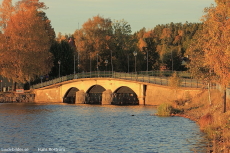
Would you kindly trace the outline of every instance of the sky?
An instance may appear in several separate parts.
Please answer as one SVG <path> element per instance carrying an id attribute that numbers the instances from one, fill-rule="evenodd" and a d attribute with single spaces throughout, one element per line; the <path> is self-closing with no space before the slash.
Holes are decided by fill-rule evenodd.
<path id="1" fill-rule="evenodd" d="M 72 34 L 85 23 L 88 19 L 98 15 L 105 18 L 110 18 L 112 21 L 117 20 L 121 20 L 123 19 L 128 22 L 131 26 L 133 33 L 140 30 L 144 27 L 148 30 L 153 29 L 156 25 L 160 24 L 175 23 L 185 23 L 186 21 L 194 23 L 195 22 L 200 22 L 200 18 L 204 15 L 203 11 L 205 7 L 209 7 L 211 4 L 215 4 L 215 0 L 41 0 L 39 1 L 44 2 L 49 9 L 45 10 L 47 16 L 51 21 L 52 26 L 57 34 L 60 32 L 63 34 Z M 14 2 L 19 0 L 13 0 Z"/>

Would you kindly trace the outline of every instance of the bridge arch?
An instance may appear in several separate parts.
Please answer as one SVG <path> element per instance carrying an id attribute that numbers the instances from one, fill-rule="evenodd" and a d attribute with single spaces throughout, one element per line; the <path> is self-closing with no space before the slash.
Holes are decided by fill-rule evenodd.
<path id="1" fill-rule="evenodd" d="M 91 99 L 86 96 L 90 94 L 91 94 L 95 97 L 95 93 L 97 98 L 98 99 L 96 103 L 101 104 L 111 104 L 113 97 L 113 92 L 116 96 L 117 93 L 121 95 L 122 92 L 120 92 L 124 86 L 130 88 L 134 92 L 129 92 L 125 94 L 129 93 L 131 98 L 138 98 L 138 100 L 132 101 L 136 104 L 141 104 L 139 105 L 145 104 L 145 90 L 147 90 L 146 85 L 136 81 L 125 80 L 113 78 L 85 78 L 81 79 L 78 79 L 70 80 L 48 86 L 43 87 L 40 89 L 36 89 L 36 101 L 41 101 L 41 102 L 45 101 L 60 102 L 66 102 L 66 97 L 75 97 L 75 103 L 80 104 L 88 103 L 90 104 L 91 103 Z M 71 96 L 67 94 L 70 90 L 72 88 L 77 88 L 76 92 Z M 93 86 L 101 86 L 100 92 L 93 92 L 95 88 L 99 88 Z M 127 104 L 134 104 L 132 103 L 124 103 Z"/>
<path id="2" fill-rule="evenodd" d="M 94 85 L 90 87 L 86 93 L 86 97 L 85 102 L 87 104 L 101 104 L 102 100 L 102 93 L 106 90 L 103 86 L 99 85 Z"/>
<path id="3" fill-rule="evenodd" d="M 76 99 L 76 92 L 80 91 L 79 90 L 79 89 L 75 87 L 70 87 L 72 88 L 68 89 L 63 98 L 63 102 L 66 103 L 75 103 Z"/>
<path id="4" fill-rule="evenodd" d="M 116 105 L 138 105 L 139 103 L 138 97 L 136 93 L 130 88 L 126 86 L 122 86 L 120 87 L 116 90 L 114 91 L 113 95 L 113 99 L 111 103 L 111 104 Z"/>

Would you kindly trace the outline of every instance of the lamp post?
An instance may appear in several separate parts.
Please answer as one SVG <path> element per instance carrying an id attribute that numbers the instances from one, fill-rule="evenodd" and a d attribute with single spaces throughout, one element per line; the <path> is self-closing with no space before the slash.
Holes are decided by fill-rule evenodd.
<path id="1" fill-rule="evenodd" d="M 128 59 L 128 74 L 129 72 L 129 53 L 127 57 Z"/>
<path id="2" fill-rule="evenodd" d="M 78 74 L 80 71 L 80 55 L 79 50 L 77 56 L 78 69 Z"/>
<path id="3" fill-rule="evenodd" d="M 75 59 L 75 54 L 74 57 L 74 79 L 75 77 L 75 72 L 76 74 L 75 68 L 76 70 L 75 66 L 76 68 Z"/>
<path id="4" fill-rule="evenodd" d="M 107 72 L 107 66 L 108 62 L 107 58 L 104 63 L 105 63 L 106 69 Z"/>
<path id="5" fill-rule="evenodd" d="M 147 47 L 144 47 L 144 48 L 146 52 L 146 69 L 147 67 L 146 71 L 148 72 L 148 45 L 150 40 L 148 38 L 144 38 L 145 44 L 146 42 Z"/>
<path id="6" fill-rule="evenodd" d="M 112 49 L 110 53 L 111 53 L 111 69 L 113 75 L 113 68 L 112 55 Z"/>
<path id="7" fill-rule="evenodd" d="M 91 77 L 91 52 L 89 52 L 89 56 L 90 64 L 90 79 Z"/>
<path id="8" fill-rule="evenodd" d="M 80 64 L 77 65 L 78 69 L 78 73 L 80 73 Z"/>
<path id="9" fill-rule="evenodd" d="M 59 67 L 59 79 L 60 77 L 60 69 L 61 61 L 60 60 L 58 61 Z"/>
<path id="10" fill-rule="evenodd" d="M 44 76 L 40 76 L 41 82 L 42 84 L 43 77 Z"/>
<path id="11" fill-rule="evenodd" d="M 97 56 L 97 72 L 98 70 L 98 53 L 96 54 Z"/>
<path id="12" fill-rule="evenodd" d="M 146 50 L 147 58 L 146 57 L 147 64 L 147 70 L 146 70 L 148 73 L 148 48 L 146 46 Z"/>
<path id="13" fill-rule="evenodd" d="M 136 72 L 136 60 L 137 52 L 135 51 L 134 50 L 133 54 L 135 58 L 135 74 Z"/>

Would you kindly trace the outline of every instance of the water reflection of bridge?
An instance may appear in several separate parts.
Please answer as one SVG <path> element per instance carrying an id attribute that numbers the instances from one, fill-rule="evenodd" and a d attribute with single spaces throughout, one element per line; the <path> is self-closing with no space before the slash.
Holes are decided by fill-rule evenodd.
<path id="1" fill-rule="evenodd" d="M 75 75 L 71 75 L 65 76 L 37 84 L 32 86 L 32 88 L 36 89 L 37 93 L 41 93 L 51 100 L 55 100 L 56 95 L 56 101 L 60 102 L 73 103 L 98 104 L 104 104 L 127 105 L 145 104 L 146 91 L 149 84 L 169 85 L 168 75 L 157 72 L 151 71 L 149 72 L 135 73 L 101 72 L 97 72 L 79 73 Z M 181 87 L 187 87 L 200 88 L 203 84 L 197 80 L 191 79 L 188 77 L 181 77 Z"/>

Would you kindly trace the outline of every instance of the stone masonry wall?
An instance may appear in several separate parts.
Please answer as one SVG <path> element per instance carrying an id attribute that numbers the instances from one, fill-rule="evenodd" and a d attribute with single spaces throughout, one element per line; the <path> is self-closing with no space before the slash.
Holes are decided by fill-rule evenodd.
<path id="1" fill-rule="evenodd" d="M 154 85 L 148 85 L 147 87 L 145 101 L 145 105 L 160 105 L 161 103 L 178 100 L 185 100 L 189 98 L 193 97 L 202 92 L 201 89 L 187 88 L 179 88 L 177 89 L 166 86 Z"/>

